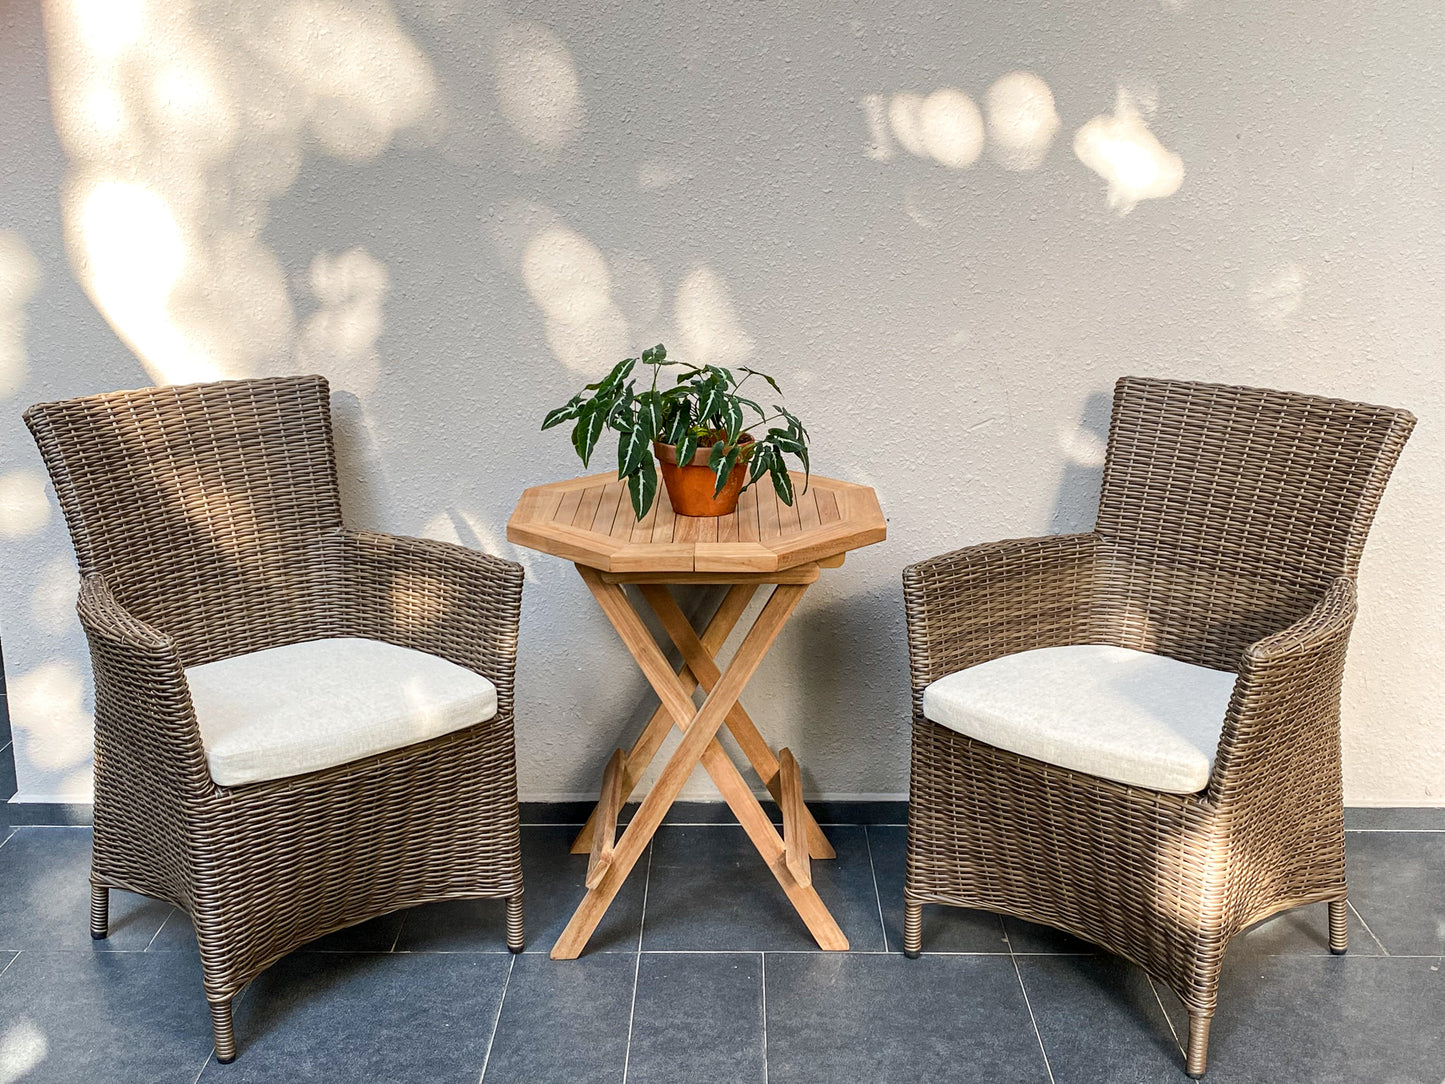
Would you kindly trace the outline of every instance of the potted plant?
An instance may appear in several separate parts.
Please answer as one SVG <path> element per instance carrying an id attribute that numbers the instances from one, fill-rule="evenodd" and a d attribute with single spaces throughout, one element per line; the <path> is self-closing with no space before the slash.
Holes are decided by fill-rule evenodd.
<path id="1" fill-rule="evenodd" d="M 756 376 L 781 396 L 779 385 L 770 375 L 740 366 L 741 380 L 729 369 L 710 365 L 697 366 L 668 359 L 661 343 L 617 364 L 608 375 L 545 416 L 542 430 L 573 420 L 572 445 L 586 466 L 605 426 L 618 432 L 618 478 L 625 480 L 636 517 L 641 520 L 651 508 L 657 493 L 659 466 L 675 513 L 709 518 L 734 512 L 740 493 L 767 473 L 780 500 L 791 506 L 794 499 L 793 483 L 784 456 L 795 456 L 805 473 L 805 489 L 809 472 L 806 430 L 794 415 L 778 404 L 770 416 L 756 401 L 741 394 L 742 386 Z M 638 364 L 652 368 L 650 386 L 640 393 L 631 375 Z M 658 385 L 663 368 L 679 368 L 674 386 L 661 390 Z"/>

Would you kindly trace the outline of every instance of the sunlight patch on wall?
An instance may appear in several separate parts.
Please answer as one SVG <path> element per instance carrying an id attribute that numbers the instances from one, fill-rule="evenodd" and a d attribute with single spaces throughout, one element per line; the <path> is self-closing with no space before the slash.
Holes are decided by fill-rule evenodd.
<path id="1" fill-rule="evenodd" d="M 1057 432 L 1057 445 L 1069 463 L 1090 468 L 1102 468 L 1105 464 L 1107 453 L 1106 443 L 1100 435 L 1086 428 L 1076 425 L 1068 425 L 1059 428 Z"/>
<path id="2" fill-rule="evenodd" d="M 862 100 L 870 132 L 869 158 L 888 161 L 893 155 L 887 139 L 889 135 L 912 156 L 931 159 L 950 168 L 961 169 L 972 165 L 982 152 L 985 136 L 983 118 L 973 100 L 956 88 L 942 88 L 926 96 L 909 92 L 891 95 L 885 109 L 882 95 L 869 95 Z"/>
<path id="3" fill-rule="evenodd" d="M 627 355 L 631 345 L 628 323 L 611 296 L 612 282 L 606 258 L 586 237 L 559 223 L 543 227 L 528 240 L 521 257 L 521 276 L 530 295 L 546 317 L 546 339 L 554 356 L 564 365 L 580 373 L 594 373 L 600 365 L 609 366 Z"/>
<path id="4" fill-rule="evenodd" d="M 985 106 L 992 157 L 1007 170 L 1030 171 L 1038 168 L 1045 159 L 1060 124 L 1052 92 L 1044 80 L 1032 72 L 1014 71 L 1001 77 L 990 86 L 985 96 Z"/>
<path id="5" fill-rule="evenodd" d="M 698 365 L 709 364 L 727 367 L 747 362 L 755 352 L 756 342 L 743 328 L 725 282 L 710 266 L 702 265 L 693 270 L 678 288 L 674 305 L 674 320 L 681 347 L 679 358 Z"/>
<path id="6" fill-rule="evenodd" d="M 252 0 L 223 7 L 138 0 L 46 0 L 46 19 L 55 124 L 72 167 L 63 202 L 68 247 L 80 283 L 158 383 L 232 377 L 295 369 L 298 334 L 292 300 L 280 262 L 262 239 L 271 200 L 292 187 L 310 145 L 349 160 L 379 155 L 402 129 L 435 126 L 437 87 L 430 63 L 384 0 L 344 3 L 321 0 Z"/>
<path id="7" fill-rule="evenodd" d="M 522 564 L 527 580 L 532 581 L 552 574 L 558 563 L 549 561 L 536 562 L 537 551 L 515 546 L 506 539 L 504 533 L 493 529 L 485 518 L 467 509 L 454 507 L 435 514 L 414 532 L 416 536 L 454 544 L 501 557 Z"/>
<path id="8" fill-rule="evenodd" d="M 1120 86 L 1114 114 L 1097 116 L 1079 129 L 1074 138 L 1074 151 L 1079 160 L 1107 182 L 1109 207 L 1122 216 L 1132 210 L 1141 200 L 1168 197 L 1178 190 L 1184 175 L 1182 159 L 1164 148 L 1145 123 L 1133 95 Z"/>
<path id="9" fill-rule="evenodd" d="M 0 400 L 7 399 L 19 391 L 27 376 L 26 328 L 27 324 L 25 307 L 38 293 L 42 278 L 40 265 L 22 238 L 12 231 L 0 230 Z"/>
<path id="10" fill-rule="evenodd" d="M 104 181 L 95 184 L 80 198 L 79 225 L 81 248 L 76 258 L 77 271 L 88 285 L 95 304 L 123 339 L 171 383 L 217 379 L 223 373 L 213 361 L 196 350 L 170 316 L 169 299 L 186 263 L 186 248 L 177 222 L 164 200 L 153 189 L 134 184 Z"/>
<path id="11" fill-rule="evenodd" d="M 376 345 L 384 329 L 383 305 L 391 283 L 386 267 L 360 246 L 334 257 L 321 252 L 313 260 L 309 274 L 310 289 L 322 306 L 306 320 L 297 351 L 297 365 L 302 371 L 319 373 L 363 399 L 375 390 L 381 375 L 381 358 Z"/>
<path id="12" fill-rule="evenodd" d="M 0 538 L 17 539 L 36 534 L 48 524 L 51 514 L 51 506 L 46 493 L 44 479 L 38 472 L 31 470 L 16 470 L 0 475 Z"/>
<path id="13" fill-rule="evenodd" d="M 43 769 L 56 771 L 79 768 L 91 755 L 93 717 L 84 705 L 85 684 L 75 661 L 66 659 L 50 661 L 18 675 L 7 675 L 7 693 L 14 725 L 26 732 L 25 752 L 29 763 Z"/>
<path id="14" fill-rule="evenodd" d="M 366 159 L 380 154 L 399 130 L 422 122 L 436 96 L 436 82 L 427 56 L 407 35 L 386 4 L 350 4 L 335 2 L 283 4 L 268 22 L 265 31 L 251 39 L 291 87 L 304 91 L 310 98 L 300 109 L 314 134 L 329 152 L 341 158 Z"/>
<path id="15" fill-rule="evenodd" d="M 926 152 L 943 165 L 957 169 L 970 167 L 981 154 L 986 136 L 982 115 L 972 99 L 962 92 L 951 87 L 934 91 L 922 103 L 917 113 L 918 132 Z"/>
<path id="16" fill-rule="evenodd" d="M 1256 317 L 1265 322 L 1280 322 L 1298 310 L 1303 301 L 1307 277 L 1305 270 L 1299 263 L 1289 262 L 1269 273 L 1258 276 L 1251 283 L 1249 289 L 1249 305 Z"/>
<path id="17" fill-rule="evenodd" d="M 76 601 L 80 584 L 78 570 L 73 560 L 62 555 L 49 560 L 34 578 L 34 589 L 31 596 L 29 612 L 36 629 L 50 636 L 59 636 L 71 628 L 76 622 Z"/>
<path id="18" fill-rule="evenodd" d="M 494 41 L 495 77 L 496 89 L 501 111 L 515 131 L 533 145 L 549 150 L 560 149 L 579 133 L 585 120 L 585 108 L 575 66 L 567 48 L 557 36 L 544 27 L 534 23 L 519 23 L 504 29 Z"/>

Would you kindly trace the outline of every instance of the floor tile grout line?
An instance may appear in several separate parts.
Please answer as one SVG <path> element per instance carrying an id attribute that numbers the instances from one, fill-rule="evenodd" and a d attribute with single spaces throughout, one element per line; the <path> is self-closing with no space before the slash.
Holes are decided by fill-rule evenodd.
<path id="1" fill-rule="evenodd" d="M 0 977 L 3 977 L 3 975 L 9 968 L 19 957 L 24 950 L 14 950 L 14 954 L 9 962 L 7 962 L 4 967 L 0 967 Z"/>
<path id="2" fill-rule="evenodd" d="M 871 847 L 871 833 L 867 825 L 863 827 L 875 894 L 875 901 L 877 905 L 883 944 L 883 950 L 886 954 L 889 950 L 886 926 L 881 901 L 881 895 L 876 872 L 876 865 Z"/>
<path id="3" fill-rule="evenodd" d="M 512 954 L 505 979 L 492 1031 L 490 1035 L 478 1084 L 483 1084 L 498 1030 L 504 1003 L 515 966 L 518 954 Z"/>
<path id="4" fill-rule="evenodd" d="M 156 940 L 171 918 L 176 914 L 178 909 L 174 908 L 167 914 L 153 936 L 148 942 L 143 952 L 148 952 Z"/>
<path id="5" fill-rule="evenodd" d="M 1163 1003 L 1161 995 L 1152 977 L 1147 972 L 1143 972 L 1157 1003 L 1178 1049 L 1181 1055 L 1187 1059 L 1187 1053 L 1171 1018 Z"/>
<path id="6" fill-rule="evenodd" d="M 1349 909 L 1355 916 L 1385 957 L 1390 957 L 1391 955 L 1381 939 L 1376 935 L 1355 906 L 1353 901 L 1347 901 L 1347 905 Z"/>
<path id="7" fill-rule="evenodd" d="M 768 1045 L 766 982 L 766 952 L 759 952 L 760 960 L 761 1021 L 762 1025 L 763 1084 L 769 1084 Z"/>
<path id="8" fill-rule="evenodd" d="M 1009 957 L 1015 969 L 1016 977 L 1019 983 L 1021 992 L 1025 1002 L 1045 1066 L 1050 1084 L 1056 1084 L 1047 1052 L 1027 991 L 1022 975 L 1017 956 L 1013 951 L 1011 943 Z"/>
<path id="9" fill-rule="evenodd" d="M 202 1076 L 209 1065 L 214 1054 L 214 1049 L 208 1051 L 203 1062 L 194 1079 L 191 1084 L 198 1084 Z"/>
<path id="10" fill-rule="evenodd" d="M 393 954 L 397 952 L 397 945 L 398 945 L 408 918 L 412 909 L 407 909 L 402 912 L 402 918 L 398 925 L 398 929 L 388 952 Z"/>
<path id="11" fill-rule="evenodd" d="M 642 947 L 645 930 L 645 922 L 648 892 L 653 851 L 653 844 L 648 842 L 648 861 L 645 873 L 643 894 L 639 924 L 638 944 L 635 961 L 634 978 L 623 1067 L 622 1084 L 626 1084 L 630 1068 L 630 1056 L 633 1033 L 638 986 L 640 977 L 640 966 L 643 953 Z"/>

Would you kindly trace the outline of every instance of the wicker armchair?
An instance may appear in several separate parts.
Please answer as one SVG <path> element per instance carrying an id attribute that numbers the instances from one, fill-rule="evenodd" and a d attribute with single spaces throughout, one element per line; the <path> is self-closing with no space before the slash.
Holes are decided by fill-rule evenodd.
<path id="1" fill-rule="evenodd" d="M 325 379 L 300 377 L 146 389 L 37 405 L 25 414 L 59 494 L 83 576 L 78 609 L 91 651 L 96 691 L 92 936 L 106 937 L 108 889 L 119 888 L 169 901 L 194 921 L 219 1061 L 236 1056 L 230 1002 L 242 987 L 279 958 L 309 940 L 373 917 L 429 901 L 482 897 L 507 899 L 507 942 L 512 951 L 522 950 L 522 888 L 513 732 L 513 685 L 523 570 L 513 563 L 448 544 L 348 530 L 342 524 Z M 214 783 L 192 702 L 186 669 L 280 646 L 343 636 L 426 652 L 433 667 L 484 676 L 496 689 L 496 712 L 489 718 L 466 718 L 442 735 L 319 770 L 235 786 Z"/>
<path id="2" fill-rule="evenodd" d="M 914 712 L 905 909 L 905 953 L 921 950 L 921 904 L 936 903 L 1000 912 L 1067 931 L 1137 963 L 1178 995 L 1191 1015 L 1186 1072 L 1202 1076 L 1222 954 L 1232 935 L 1274 913 L 1309 903 L 1328 902 L 1330 947 L 1344 953 L 1347 917 L 1339 721 L 1340 686 L 1355 605 L 1354 576 L 1381 493 L 1415 421 L 1404 411 L 1272 391 L 1127 377 L 1117 383 L 1098 517 L 1093 533 L 1002 542 L 960 550 L 908 567 L 903 574 Z M 925 718 L 924 691 L 940 678 L 1031 649 L 1094 644 L 1125 648 L 1235 675 L 1226 710 L 1207 785 L 1197 793 L 1167 793 L 1112 781 L 1005 750 Z"/>

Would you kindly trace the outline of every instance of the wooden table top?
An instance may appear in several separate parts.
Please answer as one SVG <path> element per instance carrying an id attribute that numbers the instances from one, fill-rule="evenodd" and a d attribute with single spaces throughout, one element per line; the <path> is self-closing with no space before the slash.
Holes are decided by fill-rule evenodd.
<path id="1" fill-rule="evenodd" d="M 512 542 L 606 572 L 671 572 L 768 573 L 823 560 L 885 539 L 886 524 L 873 488 L 812 475 L 805 493 L 803 475 L 794 472 L 795 500 L 792 508 L 780 502 L 766 478 L 742 493 L 736 513 L 724 517 L 700 518 L 675 515 L 663 485 L 647 517 L 637 522 L 623 484 L 612 472 L 529 488 L 522 495 L 508 523 L 506 536 Z"/>

